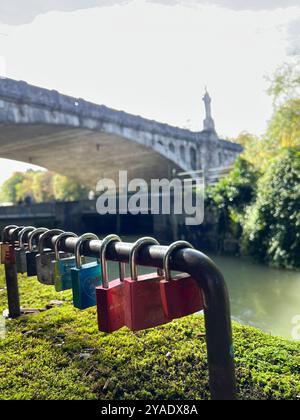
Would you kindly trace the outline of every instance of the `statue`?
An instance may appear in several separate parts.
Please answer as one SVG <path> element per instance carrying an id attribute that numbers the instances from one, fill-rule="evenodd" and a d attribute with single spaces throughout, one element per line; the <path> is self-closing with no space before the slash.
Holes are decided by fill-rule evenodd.
<path id="1" fill-rule="evenodd" d="M 206 117 L 204 121 L 204 130 L 207 131 L 211 131 L 215 132 L 215 125 L 214 121 L 212 117 L 211 106 L 211 98 L 206 88 L 205 94 L 203 98 L 203 99 L 205 106 Z"/>

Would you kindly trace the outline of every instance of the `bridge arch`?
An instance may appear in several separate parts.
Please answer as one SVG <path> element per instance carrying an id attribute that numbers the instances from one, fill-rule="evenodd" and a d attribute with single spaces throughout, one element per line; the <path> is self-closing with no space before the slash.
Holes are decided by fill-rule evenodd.
<path id="1" fill-rule="evenodd" d="M 192 146 L 191 146 L 189 150 L 190 156 L 190 165 L 192 170 L 195 171 L 198 169 L 197 154 L 196 148 Z"/>
<path id="2" fill-rule="evenodd" d="M 169 149 L 170 153 L 174 155 L 175 153 L 175 147 L 173 143 L 171 141 L 169 144 Z"/>
<path id="3" fill-rule="evenodd" d="M 229 162 L 242 152 L 241 146 L 219 139 L 214 130 L 197 133 L 175 127 L 90 103 L 83 100 L 62 95 L 57 92 L 31 86 L 24 82 L 18 82 L 8 79 L 0 79 L 0 156 L 6 158 L 35 164 L 72 177 L 93 188 L 101 177 L 115 178 L 118 171 L 127 169 L 130 177 L 139 177 L 149 181 L 152 177 L 165 177 L 174 171 L 186 171 L 197 170 L 201 165 L 201 156 L 205 156 L 206 166 L 213 165 L 218 161 L 218 151 L 226 157 L 226 152 L 230 152 Z"/>

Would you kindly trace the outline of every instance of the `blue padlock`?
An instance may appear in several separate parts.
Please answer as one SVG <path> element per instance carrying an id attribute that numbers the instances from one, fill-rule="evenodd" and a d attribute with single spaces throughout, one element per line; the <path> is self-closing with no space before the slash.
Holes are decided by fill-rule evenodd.
<path id="1" fill-rule="evenodd" d="M 76 267 L 71 269 L 73 298 L 73 303 L 76 308 L 83 310 L 91 307 L 96 306 L 96 287 L 102 285 L 102 273 L 101 266 L 98 261 L 90 263 L 82 264 L 81 256 L 80 253 L 83 243 L 88 240 L 100 240 L 95 234 L 85 234 L 80 237 L 77 242 L 75 248 Z"/>
<path id="2" fill-rule="evenodd" d="M 72 289 L 72 284 L 71 269 L 76 267 L 76 261 L 75 256 L 66 258 L 61 258 L 61 254 L 59 251 L 59 246 L 60 242 L 64 239 L 71 238 L 77 238 L 78 236 L 71 232 L 67 232 L 59 235 L 56 239 L 54 247 L 55 249 L 55 261 L 52 261 L 54 276 L 55 288 L 57 292 L 65 291 Z"/>

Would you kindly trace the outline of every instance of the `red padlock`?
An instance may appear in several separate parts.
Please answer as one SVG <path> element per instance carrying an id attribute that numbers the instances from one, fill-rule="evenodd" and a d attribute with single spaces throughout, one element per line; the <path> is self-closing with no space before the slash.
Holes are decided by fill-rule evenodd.
<path id="1" fill-rule="evenodd" d="M 160 245 L 154 238 L 142 238 L 135 243 L 131 251 L 130 260 L 131 278 L 124 279 L 124 295 L 125 323 L 128 328 L 133 331 L 137 331 L 155 327 L 167 323 L 168 321 L 164 313 L 160 290 L 160 282 L 163 278 L 161 272 L 144 275 L 139 277 L 136 263 L 137 255 L 143 245 Z"/>
<path id="2" fill-rule="evenodd" d="M 109 283 L 107 265 L 106 254 L 107 246 L 112 242 L 121 242 L 121 238 L 116 235 L 108 235 L 102 242 L 100 252 L 102 271 L 102 286 L 97 287 L 96 290 L 97 310 L 99 331 L 109 333 L 116 331 L 125 326 L 124 299 L 124 288 L 125 268 L 125 264 L 120 262 L 119 264 L 120 278 Z"/>
<path id="3" fill-rule="evenodd" d="M 2 241 L 0 245 L 1 263 L 2 264 L 10 265 L 15 263 L 15 255 L 13 246 L 9 243 L 8 232 L 9 230 L 19 228 L 15 225 L 10 225 L 6 227 L 5 227 L 2 232 Z"/>
<path id="4" fill-rule="evenodd" d="M 2 243 L 1 248 L 1 264 L 10 265 L 15 264 L 15 254 L 13 245 L 12 245 L 8 243 Z"/>
<path id="5" fill-rule="evenodd" d="M 200 311 L 204 309 L 204 302 L 202 293 L 195 280 L 187 274 L 182 274 L 172 278 L 170 271 L 170 258 L 173 252 L 176 250 L 184 248 L 193 248 L 193 246 L 187 242 L 183 241 L 179 241 L 172 244 L 167 251 L 164 258 L 164 266 L 165 278 L 160 283 L 160 287 L 164 311 L 165 315 L 169 321 L 178 318 L 184 317 Z"/>

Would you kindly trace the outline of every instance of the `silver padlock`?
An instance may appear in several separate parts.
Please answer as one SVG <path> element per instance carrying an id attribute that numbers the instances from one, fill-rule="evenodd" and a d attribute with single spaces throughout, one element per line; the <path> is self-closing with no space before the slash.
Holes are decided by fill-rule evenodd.
<path id="1" fill-rule="evenodd" d="M 30 233 L 29 232 L 28 241 L 28 251 L 26 251 L 26 257 L 27 273 L 27 277 L 36 277 L 37 273 L 36 266 L 36 256 L 38 253 L 37 245 L 39 237 L 49 229 L 46 228 L 38 228 Z"/>
<path id="2" fill-rule="evenodd" d="M 20 227 L 18 227 L 14 229 L 10 236 L 10 242 L 14 249 L 17 249 L 15 248 L 19 247 L 19 236 L 20 232 L 24 229 L 24 226 Z"/>
<path id="3" fill-rule="evenodd" d="M 30 226 L 31 227 L 27 227 L 23 228 L 19 234 L 19 247 L 15 249 L 15 254 L 17 271 L 18 273 L 23 274 L 27 272 L 27 268 L 26 251 L 28 251 L 28 244 L 24 244 L 24 238 L 25 234 L 29 234 L 35 230 L 35 228 Z"/>
<path id="4" fill-rule="evenodd" d="M 38 253 L 36 257 L 37 276 L 38 280 L 41 284 L 48 285 L 55 285 L 55 274 L 54 267 L 52 263 L 56 257 L 55 253 L 50 249 L 45 249 L 44 246 L 46 240 L 50 239 L 54 236 L 59 235 L 64 232 L 61 230 L 50 230 L 41 235 L 39 240 L 38 249 Z M 68 253 L 64 255 L 69 255 Z M 63 258 L 63 256 L 60 257 Z"/>

